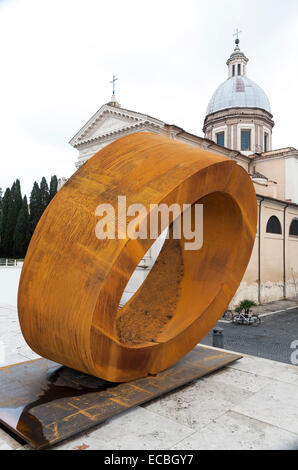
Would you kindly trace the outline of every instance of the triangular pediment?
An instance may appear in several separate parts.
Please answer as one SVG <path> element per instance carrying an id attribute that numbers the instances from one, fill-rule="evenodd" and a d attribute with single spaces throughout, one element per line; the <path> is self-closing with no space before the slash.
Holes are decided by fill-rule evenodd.
<path id="1" fill-rule="evenodd" d="M 153 125 L 163 127 L 164 123 L 156 119 L 143 114 L 123 109 L 123 108 L 107 105 L 103 105 L 98 111 L 80 130 L 71 140 L 70 144 L 75 147 L 80 144 L 106 137 L 106 136 L 117 133 L 126 132 L 143 124 L 153 123 Z"/>
<path id="2" fill-rule="evenodd" d="M 133 121 L 126 116 L 121 117 L 108 112 L 103 114 L 89 130 L 83 136 L 84 140 L 87 140 L 106 135 L 108 133 L 115 132 L 133 125 L 141 120 Z"/>

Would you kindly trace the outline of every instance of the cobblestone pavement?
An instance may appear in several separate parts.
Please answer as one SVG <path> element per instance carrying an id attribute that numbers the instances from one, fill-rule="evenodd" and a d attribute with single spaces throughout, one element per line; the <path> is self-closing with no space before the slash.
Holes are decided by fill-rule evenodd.
<path id="1" fill-rule="evenodd" d="M 234 325 L 233 323 L 219 322 L 217 326 L 224 329 L 224 348 L 233 351 L 291 364 L 291 356 L 295 349 L 291 349 L 291 345 L 294 341 L 298 341 L 298 305 L 297 308 L 279 313 L 262 317 L 262 324 L 258 327 L 254 327 L 247 325 Z M 212 330 L 204 339 L 202 343 L 208 345 L 212 345 Z"/>

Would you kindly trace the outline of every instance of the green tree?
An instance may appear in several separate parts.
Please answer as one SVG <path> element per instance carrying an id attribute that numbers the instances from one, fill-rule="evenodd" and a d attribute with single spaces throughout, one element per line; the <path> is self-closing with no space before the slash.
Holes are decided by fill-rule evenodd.
<path id="1" fill-rule="evenodd" d="M 0 257 L 24 257 L 31 237 L 39 220 L 50 201 L 57 192 L 58 181 L 56 176 L 51 176 L 50 189 L 45 177 L 43 177 L 39 186 L 37 182 L 34 183 L 33 188 L 31 192 L 29 210 L 28 209 L 27 198 L 22 198 L 20 181 L 17 179 L 13 184 L 11 188 L 7 188 L 2 198 L 2 190 L 0 187 Z"/>
<path id="2" fill-rule="evenodd" d="M 2 203 L 2 198 L 3 192 L 1 187 L 0 190 L 0 215 L 1 217 Z"/>
<path id="3" fill-rule="evenodd" d="M 7 248 L 6 244 L 8 238 L 6 234 L 7 228 L 8 215 L 8 211 L 10 203 L 11 194 L 10 188 L 7 188 L 5 192 L 4 196 L 2 200 L 2 208 L 0 222 L 0 256 L 6 258 L 7 256 Z"/>
<path id="4" fill-rule="evenodd" d="M 54 197 L 57 192 L 58 184 L 57 176 L 55 175 L 51 177 L 50 184 L 50 188 L 49 192 L 50 200 Z"/>
<path id="5" fill-rule="evenodd" d="M 13 184 L 11 188 L 11 199 L 13 210 L 14 215 L 18 213 L 22 206 L 22 196 L 21 192 L 20 181 L 17 179 Z"/>
<path id="6" fill-rule="evenodd" d="M 42 202 L 41 193 L 40 188 L 37 182 L 34 182 L 33 188 L 31 192 L 30 199 L 30 230 L 32 235 L 38 222 L 44 210 L 44 208 Z"/>
<path id="7" fill-rule="evenodd" d="M 247 315 L 248 315 L 251 308 L 257 305 L 256 304 L 254 301 L 245 299 L 240 304 L 235 310 L 237 313 L 241 313 L 244 309 L 244 314 Z"/>
<path id="8" fill-rule="evenodd" d="M 5 257 L 14 257 L 13 248 L 13 242 L 14 232 L 17 221 L 18 216 L 22 206 L 22 197 L 21 192 L 20 181 L 17 179 L 13 184 L 10 191 L 10 196 L 8 206 L 7 219 L 5 223 L 4 229 L 3 242 L 5 249 Z"/>
<path id="9" fill-rule="evenodd" d="M 50 201 L 50 197 L 49 188 L 45 177 L 43 177 L 40 184 L 40 194 L 41 202 L 43 209 L 45 209 Z"/>
<path id="10" fill-rule="evenodd" d="M 28 207 L 27 197 L 24 196 L 21 209 L 19 213 L 17 221 L 14 232 L 14 239 L 13 252 L 15 258 L 24 258 L 26 254 L 29 243 L 31 237 L 29 216 Z"/>

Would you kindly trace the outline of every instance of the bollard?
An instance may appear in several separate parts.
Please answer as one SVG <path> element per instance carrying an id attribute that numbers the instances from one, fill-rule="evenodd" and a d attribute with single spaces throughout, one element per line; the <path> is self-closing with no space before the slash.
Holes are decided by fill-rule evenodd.
<path id="1" fill-rule="evenodd" d="M 224 331 L 223 329 L 219 327 L 215 327 L 213 330 L 213 347 L 224 349 Z"/>

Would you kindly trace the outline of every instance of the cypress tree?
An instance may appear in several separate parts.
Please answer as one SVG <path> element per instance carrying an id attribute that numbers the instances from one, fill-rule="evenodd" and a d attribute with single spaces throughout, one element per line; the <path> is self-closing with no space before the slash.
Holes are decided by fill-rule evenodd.
<path id="1" fill-rule="evenodd" d="M 17 179 L 13 184 L 11 188 L 7 188 L 2 198 L 2 190 L 0 187 L 0 257 L 24 257 L 32 234 L 43 212 L 50 201 L 57 192 L 58 181 L 56 176 L 52 176 L 49 189 L 45 176 L 41 179 L 40 187 L 36 181 L 31 192 L 29 211 L 28 210 L 27 198 L 22 199 L 20 181 Z"/>
<path id="2" fill-rule="evenodd" d="M 16 180 L 13 184 L 10 191 L 10 196 L 8 205 L 7 220 L 5 224 L 4 230 L 3 243 L 5 247 L 6 257 L 13 257 L 14 255 L 13 251 L 14 239 L 14 232 L 17 221 L 18 216 L 20 211 L 22 207 L 22 198 L 20 185 L 20 181 Z"/>
<path id="3" fill-rule="evenodd" d="M 10 200 L 9 198 L 7 217 L 6 223 L 4 228 L 4 232 L 3 243 L 5 247 L 5 251 L 6 253 L 5 257 L 10 258 L 8 257 L 12 257 L 13 233 L 14 228 L 13 221 L 14 217 L 13 200 L 14 186 L 12 186 L 10 193 Z"/>
<path id="4" fill-rule="evenodd" d="M 21 190 L 21 187 L 19 179 L 18 178 L 15 182 L 15 191 L 14 198 L 15 206 L 16 220 L 18 215 L 18 214 L 22 207 L 23 201 Z"/>
<path id="5" fill-rule="evenodd" d="M 0 190 L 0 216 L 1 218 L 2 203 L 2 198 L 3 192 L 1 187 Z"/>
<path id="6" fill-rule="evenodd" d="M 51 177 L 50 184 L 49 196 L 50 200 L 54 197 L 57 192 L 58 184 L 57 176 L 55 175 Z"/>
<path id="7" fill-rule="evenodd" d="M 30 227 L 31 233 L 32 235 L 38 222 L 43 212 L 43 206 L 42 206 L 40 190 L 39 186 L 37 182 L 34 182 L 33 188 L 31 192 L 30 199 Z"/>
<path id="8" fill-rule="evenodd" d="M 50 197 L 49 188 L 45 177 L 43 177 L 40 184 L 40 194 L 41 202 L 43 209 L 44 210 L 47 206 L 50 200 Z"/>
<path id="9" fill-rule="evenodd" d="M 5 258 L 8 256 L 7 253 L 7 248 L 6 244 L 8 239 L 6 232 L 7 232 L 8 212 L 9 207 L 10 203 L 11 193 L 10 188 L 7 188 L 5 192 L 4 196 L 2 200 L 2 206 L 0 222 L 0 256 Z"/>
<path id="10" fill-rule="evenodd" d="M 13 252 L 15 258 L 24 258 L 26 254 L 31 235 L 30 230 L 30 225 L 28 207 L 27 198 L 28 197 L 24 196 L 21 209 L 19 213 L 17 221 L 14 232 L 14 241 Z"/>

